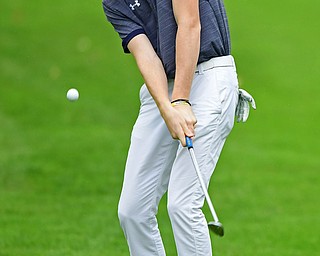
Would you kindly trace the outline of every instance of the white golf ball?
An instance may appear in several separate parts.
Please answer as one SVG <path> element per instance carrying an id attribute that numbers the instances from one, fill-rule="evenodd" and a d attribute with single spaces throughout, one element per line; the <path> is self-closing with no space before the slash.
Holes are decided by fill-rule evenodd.
<path id="1" fill-rule="evenodd" d="M 72 88 L 68 90 L 67 95 L 67 99 L 70 101 L 74 101 L 78 100 L 79 96 L 79 93 L 77 89 L 73 88 Z"/>

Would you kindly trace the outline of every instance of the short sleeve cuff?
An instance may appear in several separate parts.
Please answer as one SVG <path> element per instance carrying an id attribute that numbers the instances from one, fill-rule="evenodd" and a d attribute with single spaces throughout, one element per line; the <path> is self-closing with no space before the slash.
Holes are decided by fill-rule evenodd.
<path id="1" fill-rule="evenodd" d="M 136 36 L 140 34 L 145 34 L 145 33 L 144 29 L 140 29 L 142 28 L 135 30 L 129 34 L 123 39 L 122 44 L 123 49 L 125 53 L 130 53 L 130 52 L 127 46 L 128 46 L 129 42 Z"/>

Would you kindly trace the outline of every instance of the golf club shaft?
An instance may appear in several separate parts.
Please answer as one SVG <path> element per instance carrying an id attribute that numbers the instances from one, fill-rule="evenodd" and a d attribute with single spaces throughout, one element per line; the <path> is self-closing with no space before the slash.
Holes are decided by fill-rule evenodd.
<path id="1" fill-rule="evenodd" d="M 200 184 L 205 195 L 206 200 L 212 215 L 215 222 L 219 222 L 218 216 L 217 215 L 215 211 L 209 195 L 205 184 L 202 177 L 195 155 L 193 148 L 192 142 L 191 138 L 187 137 L 186 136 L 188 150 L 190 154 L 192 161 L 198 177 Z"/>

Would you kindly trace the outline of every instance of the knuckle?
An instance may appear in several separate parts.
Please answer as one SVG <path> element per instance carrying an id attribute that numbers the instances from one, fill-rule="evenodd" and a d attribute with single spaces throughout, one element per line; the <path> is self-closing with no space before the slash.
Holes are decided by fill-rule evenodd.
<path id="1" fill-rule="evenodd" d="M 193 123 L 196 124 L 198 122 L 196 118 L 195 117 Z"/>
<path id="2" fill-rule="evenodd" d="M 171 133 L 171 137 L 174 139 L 177 139 L 177 135 L 175 133 Z"/>

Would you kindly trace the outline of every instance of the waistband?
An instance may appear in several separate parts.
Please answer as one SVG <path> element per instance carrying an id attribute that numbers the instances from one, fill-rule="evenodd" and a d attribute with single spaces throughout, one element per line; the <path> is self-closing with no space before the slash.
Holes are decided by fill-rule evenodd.
<path id="1" fill-rule="evenodd" d="M 235 62 L 233 56 L 231 55 L 226 55 L 228 56 L 224 56 L 212 58 L 209 60 L 201 63 L 197 65 L 195 72 L 200 74 L 207 70 L 208 70 L 219 67 L 232 67 L 236 68 Z"/>

